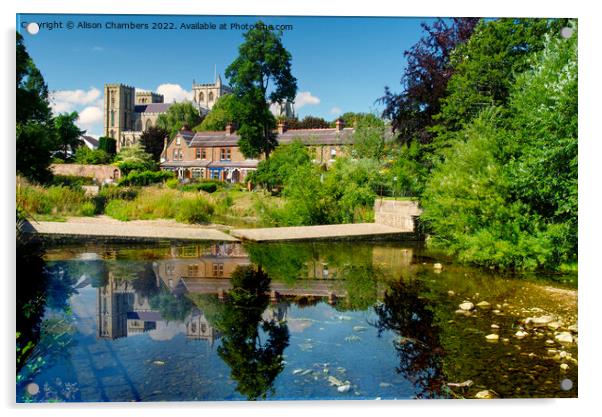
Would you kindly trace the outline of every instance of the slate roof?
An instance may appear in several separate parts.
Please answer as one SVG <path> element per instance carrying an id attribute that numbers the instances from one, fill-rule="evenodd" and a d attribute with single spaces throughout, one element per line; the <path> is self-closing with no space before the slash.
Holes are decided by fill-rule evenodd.
<path id="1" fill-rule="evenodd" d="M 345 128 L 339 132 L 336 128 L 331 128 L 327 129 L 305 129 L 289 130 L 281 134 L 275 134 L 279 144 L 286 144 L 298 140 L 307 145 L 340 145 L 353 144 L 353 140 L 354 128 Z M 229 135 L 224 131 L 211 131 L 203 132 L 181 131 L 178 134 L 185 139 L 188 146 L 193 148 L 204 147 L 226 147 L 237 146 L 240 137 L 235 133 Z"/>
<path id="2" fill-rule="evenodd" d="M 292 142 L 298 140 L 307 145 L 338 145 L 353 144 L 353 138 L 354 128 L 345 128 L 340 131 L 334 128 L 329 128 L 327 129 L 306 129 L 288 130 L 281 134 L 277 135 L 278 144 L 287 144 Z"/>
<path id="3" fill-rule="evenodd" d="M 93 149 L 97 149 L 99 144 L 98 139 L 95 138 L 87 135 L 82 135 L 81 138 L 84 141 L 88 144 L 88 147 L 90 147 Z"/>
<path id="4" fill-rule="evenodd" d="M 166 112 L 173 103 L 148 103 L 150 104 L 135 105 L 135 109 L 134 109 L 136 113 L 162 113 Z"/>

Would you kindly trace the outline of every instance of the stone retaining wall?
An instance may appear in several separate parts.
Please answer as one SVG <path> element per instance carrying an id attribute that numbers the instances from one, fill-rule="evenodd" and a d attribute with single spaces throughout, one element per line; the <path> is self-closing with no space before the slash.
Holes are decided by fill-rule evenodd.
<path id="1" fill-rule="evenodd" d="M 423 212 L 419 207 L 418 202 L 412 201 L 384 200 L 376 199 L 374 206 L 374 211 L 375 223 L 389 226 L 401 229 L 408 232 L 415 232 L 415 228 L 416 218 Z"/>
<path id="2" fill-rule="evenodd" d="M 93 178 L 100 183 L 108 183 L 117 181 L 120 177 L 121 173 L 118 167 L 111 165 L 95 165 L 73 164 L 51 164 L 50 168 L 55 175 L 77 176 Z"/>

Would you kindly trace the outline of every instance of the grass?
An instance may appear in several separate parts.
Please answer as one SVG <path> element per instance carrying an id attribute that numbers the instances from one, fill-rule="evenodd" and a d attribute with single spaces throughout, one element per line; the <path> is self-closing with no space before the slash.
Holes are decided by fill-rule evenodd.
<path id="1" fill-rule="evenodd" d="M 109 216 L 122 221 L 137 220 L 145 220 L 167 218 L 175 219 L 180 222 L 191 223 L 204 223 L 209 221 L 214 209 L 214 205 L 202 195 L 184 192 L 167 188 L 157 187 L 145 187 L 138 193 L 136 197 L 130 200 L 125 200 L 117 199 L 109 201 L 104 210 L 105 214 Z"/>
<path id="2" fill-rule="evenodd" d="M 95 214 L 96 207 L 91 198 L 87 196 L 82 188 L 78 186 L 70 186 L 56 185 L 45 187 L 31 184 L 22 178 L 17 177 L 17 205 L 22 208 L 30 215 L 72 216 L 91 216 Z"/>

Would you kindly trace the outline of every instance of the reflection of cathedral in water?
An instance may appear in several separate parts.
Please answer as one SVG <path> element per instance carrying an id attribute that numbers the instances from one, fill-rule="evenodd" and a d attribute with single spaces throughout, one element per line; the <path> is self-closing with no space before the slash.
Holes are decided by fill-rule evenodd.
<path id="1" fill-rule="evenodd" d="M 207 247 L 198 246 L 182 247 L 172 247 L 171 259 L 157 261 L 152 264 L 155 275 L 155 285 L 158 290 L 163 289 L 178 297 L 189 290 L 182 283 L 191 280 L 200 282 L 213 278 L 218 278 L 224 283 L 229 283 L 229 279 L 237 267 L 250 264 L 250 259 L 240 244 L 218 244 Z M 164 325 L 168 322 L 162 317 L 160 312 L 153 310 L 148 297 L 136 292 L 130 280 L 121 279 L 112 272 L 108 272 L 108 283 L 98 289 L 97 308 L 98 338 L 117 339 L 156 330 L 159 323 Z M 187 340 L 206 340 L 211 344 L 220 337 L 201 309 L 193 308 L 184 321 Z M 287 302 L 273 302 L 263 314 L 265 320 L 286 320 Z M 215 294 L 222 300 L 227 287 L 219 288 L 211 285 L 192 291 L 198 293 Z"/>
<path id="2" fill-rule="evenodd" d="M 116 339 L 135 335 L 157 329 L 159 324 L 166 325 L 168 321 L 163 318 L 159 312 L 152 309 L 148 298 L 136 292 L 129 281 L 116 279 L 114 274 L 110 272 L 107 285 L 98 289 L 97 310 L 97 326 L 98 330 L 97 337 L 105 339 Z M 187 339 L 194 340 L 207 340 L 211 345 L 220 335 L 210 324 L 201 310 L 197 308 L 193 308 L 184 321 Z"/>

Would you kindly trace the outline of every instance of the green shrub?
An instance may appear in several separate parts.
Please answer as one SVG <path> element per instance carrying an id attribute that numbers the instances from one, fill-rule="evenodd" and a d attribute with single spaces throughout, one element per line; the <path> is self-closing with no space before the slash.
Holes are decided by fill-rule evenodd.
<path id="1" fill-rule="evenodd" d="M 86 146 L 80 146 L 76 151 L 74 158 L 74 162 L 81 164 L 107 164 L 111 162 L 112 156 L 106 152 L 102 150 L 98 149 L 94 150 L 90 149 Z"/>
<path id="2" fill-rule="evenodd" d="M 208 221 L 213 211 L 213 207 L 204 199 L 198 197 L 194 199 L 181 200 L 178 206 L 178 212 L 176 215 L 175 219 L 180 222 L 191 223 L 204 223 Z"/>
<path id="3" fill-rule="evenodd" d="M 96 206 L 94 203 L 90 202 L 86 202 L 81 205 L 81 206 L 79 210 L 79 214 L 82 216 L 94 216 L 96 213 Z"/>
<path id="4" fill-rule="evenodd" d="M 165 182 L 163 181 L 174 179 L 175 174 L 170 171 L 144 171 L 140 172 L 134 171 L 128 174 L 124 177 L 119 180 L 118 185 L 122 186 L 133 185 L 140 186 L 144 186 L 156 183 Z"/>
<path id="5" fill-rule="evenodd" d="M 208 193 L 212 193 L 218 190 L 218 183 L 211 181 L 202 181 L 204 182 L 186 184 L 181 186 L 181 191 L 204 191 Z"/>
<path id="6" fill-rule="evenodd" d="M 168 179 L 165 183 L 166 186 L 171 189 L 175 189 L 177 188 L 179 184 L 179 180 L 176 178 L 170 178 L 172 179 Z"/>
<path id="7" fill-rule="evenodd" d="M 110 200 L 107 204 L 104 210 L 105 214 L 111 217 L 121 221 L 127 221 L 131 220 L 131 211 L 128 202 L 123 200 Z"/>
<path id="8" fill-rule="evenodd" d="M 54 175 L 50 185 L 61 186 L 80 187 L 83 185 L 94 185 L 94 179 L 90 177 L 86 177 L 67 175 Z"/>

